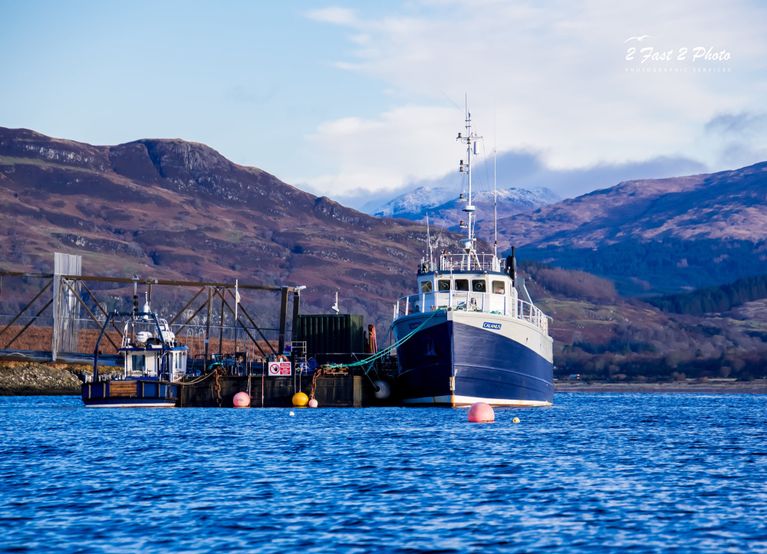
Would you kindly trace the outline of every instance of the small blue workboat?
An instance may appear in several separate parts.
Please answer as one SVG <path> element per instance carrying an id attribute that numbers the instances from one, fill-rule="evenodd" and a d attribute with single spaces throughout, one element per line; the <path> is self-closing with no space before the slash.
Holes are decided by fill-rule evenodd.
<path id="1" fill-rule="evenodd" d="M 188 346 L 176 344 L 176 338 L 167 321 L 150 310 L 147 302 L 142 313 L 136 310 L 126 313 L 112 313 L 106 319 L 96 342 L 92 380 L 82 385 L 82 399 L 86 407 L 174 407 L 178 399 L 181 379 L 186 375 Z M 118 352 L 124 359 L 122 376 L 116 377 L 99 375 L 98 358 L 100 345 L 110 325 L 117 329 L 116 321 L 125 319 L 121 342 Z"/>

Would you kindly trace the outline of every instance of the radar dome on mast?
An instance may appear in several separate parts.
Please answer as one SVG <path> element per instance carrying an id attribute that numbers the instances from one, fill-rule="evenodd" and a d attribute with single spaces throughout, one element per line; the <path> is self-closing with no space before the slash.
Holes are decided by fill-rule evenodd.
<path id="1" fill-rule="evenodd" d="M 151 312 L 151 309 L 149 301 L 149 295 L 148 291 L 145 291 L 145 303 L 143 307 L 143 311 L 145 315 L 143 317 L 144 320 L 149 320 L 151 316 L 147 315 Z"/>

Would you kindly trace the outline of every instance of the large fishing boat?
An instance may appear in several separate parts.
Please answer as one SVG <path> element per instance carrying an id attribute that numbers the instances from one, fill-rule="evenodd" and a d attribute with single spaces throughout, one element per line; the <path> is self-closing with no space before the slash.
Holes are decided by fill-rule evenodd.
<path id="1" fill-rule="evenodd" d="M 481 401 L 498 406 L 547 406 L 553 401 L 553 359 L 548 317 L 534 305 L 522 280 L 517 278 L 514 252 L 503 261 L 497 256 L 497 228 L 495 224 L 493 252 L 478 253 L 475 233 L 476 207 L 472 203 L 472 155 L 476 156 L 479 137 L 472 131 L 471 116 L 467 107 L 464 133 L 459 133 L 457 140 L 466 146 L 466 160 L 461 160 L 459 171 L 465 175 L 467 194 L 461 193 L 466 220 L 459 225 L 467 231 L 458 253 L 441 252 L 436 259 L 429 236 L 427 257 L 422 260 L 417 275 L 417 293 L 400 299 L 394 307 L 393 331 L 397 346 L 398 379 L 397 388 L 404 403 L 461 406 Z"/>
<path id="2" fill-rule="evenodd" d="M 132 312 L 108 314 L 95 345 L 93 371 L 91 381 L 82 385 L 82 400 L 87 407 L 175 407 L 180 388 L 179 381 L 186 375 L 188 347 L 177 343 L 176 338 L 167 321 L 158 317 L 156 313 L 152 312 L 147 301 L 142 312 L 138 310 L 134 291 L 134 308 Z M 111 376 L 100 375 L 98 360 L 100 345 L 109 327 L 116 328 L 117 320 L 124 320 L 118 352 L 123 358 L 123 375 Z"/>

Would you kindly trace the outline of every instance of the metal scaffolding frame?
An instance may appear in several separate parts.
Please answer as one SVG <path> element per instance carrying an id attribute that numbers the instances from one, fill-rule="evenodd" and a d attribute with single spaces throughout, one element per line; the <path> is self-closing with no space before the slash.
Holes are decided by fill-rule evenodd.
<path id="1" fill-rule="evenodd" d="M 162 286 L 195 289 L 194 295 L 169 320 L 169 324 L 178 326 L 179 331 L 192 325 L 194 319 L 205 309 L 204 357 L 206 362 L 211 359 L 210 343 L 212 328 L 218 328 L 218 356 L 223 354 L 223 333 L 227 318 L 231 323 L 229 327 L 235 329 L 235 351 L 237 347 L 238 331 L 243 331 L 243 344 L 250 342 L 264 358 L 284 352 L 287 334 L 289 299 L 292 292 L 292 330 L 300 311 L 300 291 L 305 287 L 268 285 L 236 282 L 175 280 L 133 277 L 116 277 L 89 275 L 80 275 L 80 256 L 56 255 L 55 270 L 52 274 L 0 270 L 0 276 L 41 279 L 43 284 L 30 301 L 23 306 L 0 331 L 0 349 L 7 351 L 52 306 L 53 325 L 50 358 L 55 361 L 59 353 L 76 352 L 79 324 L 83 313 L 87 316 L 86 320 L 101 326 L 109 314 L 105 304 L 99 301 L 88 283 L 130 284 L 134 286 L 133 304 L 136 308 L 138 301 L 136 291 L 137 285 L 143 285 L 150 295 L 153 287 Z M 280 293 L 279 328 L 265 328 L 258 325 L 250 310 L 241 302 L 240 291 L 254 291 Z M 15 334 L 5 332 L 15 330 L 14 326 L 45 295 L 49 288 L 53 289 L 51 297 Z M 277 340 L 269 339 L 264 331 L 277 331 Z M 107 339 L 116 351 L 117 343 L 107 334 Z M 85 292 L 91 298 L 91 305 L 82 297 Z M 113 330 L 122 333 L 112 322 Z M 215 315 L 219 325 L 212 324 Z"/>

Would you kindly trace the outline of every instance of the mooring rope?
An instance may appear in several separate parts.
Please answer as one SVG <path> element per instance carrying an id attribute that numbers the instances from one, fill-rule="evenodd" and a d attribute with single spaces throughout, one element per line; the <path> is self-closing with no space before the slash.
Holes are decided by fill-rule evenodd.
<path id="1" fill-rule="evenodd" d="M 219 370 L 223 369 L 219 366 L 213 371 L 214 377 L 214 383 L 213 387 L 215 392 L 218 405 L 221 407 L 222 403 L 222 392 L 221 375 L 222 371 Z"/>
<path id="2" fill-rule="evenodd" d="M 190 381 L 184 381 L 180 380 L 176 381 L 171 381 L 171 384 L 184 386 L 188 386 L 196 384 L 205 380 L 211 377 L 216 372 L 218 368 L 217 368 L 212 372 L 206 373 L 201 376 L 194 379 Z"/>
<path id="3" fill-rule="evenodd" d="M 358 367 L 367 365 L 371 366 L 365 371 L 366 375 L 375 362 L 390 354 L 392 351 L 406 342 L 422 329 L 423 329 L 428 322 L 437 315 L 441 311 L 434 311 L 430 316 L 425 319 L 414 329 L 399 340 L 369 357 L 349 364 L 328 364 L 321 367 L 314 372 L 310 394 L 310 398 L 314 398 L 316 386 L 317 378 L 330 370 L 344 368 Z M 221 369 L 220 365 L 212 371 L 190 381 L 173 381 L 172 384 L 187 386 L 197 384 L 211 377 L 215 377 L 215 381 L 213 386 L 219 406 L 222 402 Z"/>
<path id="4" fill-rule="evenodd" d="M 396 342 L 369 357 L 359 361 L 347 364 L 329 364 L 324 367 L 334 368 L 345 367 L 349 368 L 363 366 L 368 364 L 372 364 L 382 358 L 390 354 L 392 350 L 398 347 L 406 342 L 422 329 L 431 319 L 442 311 L 436 310 L 429 317 L 422 321 L 420 325 Z"/>
<path id="5" fill-rule="evenodd" d="M 330 375 L 335 376 L 348 374 L 348 368 L 347 366 L 333 367 L 326 365 L 319 368 L 313 373 L 312 380 L 309 397 L 311 399 L 315 398 L 316 387 L 318 378 L 325 375 Z M 340 369 L 341 370 L 347 370 L 347 371 L 336 371 Z"/>

